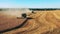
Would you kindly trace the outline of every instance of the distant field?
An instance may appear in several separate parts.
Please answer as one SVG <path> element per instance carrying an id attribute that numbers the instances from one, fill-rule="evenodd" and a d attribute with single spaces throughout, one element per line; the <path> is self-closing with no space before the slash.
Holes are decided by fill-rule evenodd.
<path id="1" fill-rule="evenodd" d="M 51 10 L 51 11 L 35 11 L 34 13 L 30 13 L 30 14 L 29 13 L 27 13 L 30 18 L 34 18 L 27 21 L 26 24 L 23 27 L 13 30 L 6 32 L 2 34 L 60 34 L 60 10 Z M 14 15 L 14 16 L 7 16 L 0 13 L 0 24 L 1 24 L 0 28 L 2 28 L 0 30 L 2 29 L 2 30 L 9 27 L 9 28 L 21 24 L 25 19 L 16 19 L 16 16 Z M 2 24 L 5 24 L 7 27 L 4 26 Z M 6 20 L 9 24 L 6 23 Z M 14 25 L 11 24 L 14 24 Z M 30 15 L 30 14 L 32 14 Z M 11 25 L 9 26 L 9 25 Z M 18 22 L 17 21 L 18 21 Z M 2 27 L 3 26 L 3 27 Z M 4 27 L 4 28 L 3 28 Z"/>

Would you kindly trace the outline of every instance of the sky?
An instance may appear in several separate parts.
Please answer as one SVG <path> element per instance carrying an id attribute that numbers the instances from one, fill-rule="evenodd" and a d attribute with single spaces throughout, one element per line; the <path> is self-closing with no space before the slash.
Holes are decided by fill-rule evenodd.
<path id="1" fill-rule="evenodd" d="M 0 8 L 60 8 L 60 0 L 0 0 Z"/>

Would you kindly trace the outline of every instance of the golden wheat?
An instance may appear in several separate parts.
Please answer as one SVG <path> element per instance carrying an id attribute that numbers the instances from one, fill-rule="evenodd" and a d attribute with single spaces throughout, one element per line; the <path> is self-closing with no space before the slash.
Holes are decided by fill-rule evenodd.
<path id="1" fill-rule="evenodd" d="M 57 10 L 53 11 L 44 11 L 36 12 L 36 13 L 29 16 L 30 17 L 35 19 L 32 19 L 28 20 L 26 24 L 21 28 L 7 32 L 3 33 L 4 34 L 59 34 L 60 30 L 60 10 Z"/>

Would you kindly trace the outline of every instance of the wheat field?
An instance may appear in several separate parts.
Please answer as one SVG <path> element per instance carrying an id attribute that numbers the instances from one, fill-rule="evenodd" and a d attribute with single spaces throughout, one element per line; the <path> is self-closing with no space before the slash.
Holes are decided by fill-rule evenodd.
<path id="1" fill-rule="evenodd" d="M 34 13 L 30 13 L 32 14 L 28 16 L 31 18 L 34 18 L 29 20 L 28 20 L 24 26 L 20 28 L 6 32 L 2 33 L 5 34 L 60 34 L 60 10 L 55 10 L 53 11 L 37 11 Z M 14 19 L 16 20 L 11 22 L 14 22 L 18 19 Z M 1 28 L 0 30 L 2 29 L 0 25 L 0 29 Z M 23 18 L 22 22 L 24 20 Z M 19 24 L 18 22 L 17 24 Z M 1 19 L 1 18 L 0 17 L 0 19 Z M 9 21 L 9 20 L 8 19 L 8 21 Z M 20 20 L 19 19 L 19 21 L 20 21 Z M 0 23 L 1 23 L 1 22 L 0 21 Z M 15 24 L 16 24 L 16 23 L 15 22 Z M 13 25 L 12 24 L 12 26 L 13 26 Z M 11 26 L 10 25 L 10 27 L 11 27 Z"/>

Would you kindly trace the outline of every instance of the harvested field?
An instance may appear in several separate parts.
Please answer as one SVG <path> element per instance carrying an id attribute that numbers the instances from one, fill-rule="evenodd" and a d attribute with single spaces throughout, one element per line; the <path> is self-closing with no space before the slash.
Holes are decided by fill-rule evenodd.
<path id="1" fill-rule="evenodd" d="M 54 10 L 54 11 L 38 11 L 34 13 L 31 13 L 31 15 L 29 15 L 29 17 L 34 19 L 29 19 L 26 21 L 26 24 L 23 25 L 23 26 L 17 29 L 14 29 L 15 30 L 8 31 L 3 33 L 3 34 L 60 34 L 60 10 Z M 7 16 L 7 18 L 5 18 L 6 15 L 4 15 L 4 18 L 2 14 L 0 14 L 0 24 L 2 25 L 0 26 L 0 31 L 6 29 L 6 28 L 11 28 L 16 26 L 22 23 L 25 19 L 16 19 L 16 17 L 15 16 L 10 16 L 11 17 Z M 7 21 L 8 22 L 8 24 L 5 21 Z M 14 25 L 11 25 L 11 24 L 14 24 Z M 21 21 L 23 21 L 21 22 Z M 5 25 L 3 26 L 3 25 Z M 2 16 L 1 15 L 2 15 Z M 9 17 L 9 18 L 8 18 Z M 9 26 L 10 25 L 10 26 Z M 3 28 L 4 27 L 4 28 Z"/>

